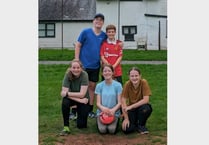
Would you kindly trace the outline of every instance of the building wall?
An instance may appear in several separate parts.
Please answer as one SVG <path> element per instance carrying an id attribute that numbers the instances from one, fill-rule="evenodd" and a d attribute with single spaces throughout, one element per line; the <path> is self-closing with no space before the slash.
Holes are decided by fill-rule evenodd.
<path id="1" fill-rule="evenodd" d="M 147 34 L 149 39 L 148 40 L 148 45 L 149 49 L 159 49 L 159 38 L 160 40 L 160 48 L 163 49 L 167 49 L 167 18 L 150 17 L 146 17 L 146 24 L 147 22 L 146 28 L 148 33 Z M 148 14 L 162 15 L 167 16 L 167 0 L 145 0 L 146 5 L 146 9 L 145 13 Z M 160 32 L 159 32 L 159 24 L 160 26 Z M 160 35 L 159 37 L 159 33 L 160 33 Z"/>
<path id="2" fill-rule="evenodd" d="M 112 23 L 116 25 L 118 30 L 117 34 L 117 38 L 125 42 L 124 43 L 124 48 L 127 49 L 136 49 L 137 45 L 137 41 L 144 36 L 147 40 L 148 49 L 152 50 L 156 50 L 159 49 L 159 38 L 160 40 L 160 48 L 163 49 L 167 49 L 167 36 L 166 23 L 167 19 L 166 18 L 154 17 L 147 17 L 143 14 L 148 14 L 163 15 L 167 16 L 167 0 L 154 0 L 132 1 L 120 1 L 114 0 L 110 1 L 106 0 L 102 0 L 104 1 L 97 1 L 97 7 L 96 11 L 104 14 L 106 18 L 104 27 L 108 24 Z M 124 35 L 122 35 L 122 26 L 124 26 L 125 25 L 136 25 L 137 27 L 137 33 L 134 37 L 135 41 L 124 41 L 124 37 Z M 160 33 L 159 30 L 159 20 L 160 22 Z M 119 4 L 120 8 L 117 8 Z M 160 34 L 160 39 L 159 36 L 159 32 Z"/>
<path id="3" fill-rule="evenodd" d="M 167 0 L 144 0 L 144 1 L 146 4 L 146 13 L 149 13 L 161 15 L 167 15 Z"/>
<path id="4" fill-rule="evenodd" d="M 148 17 L 143 14 L 148 14 L 163 15 L 167 16 L 167 0 L 154 0 L 132 1 L 123 1 L 113 0 L 112 1 L 106 0 L 96 0 L 96 12 L 104 13 L 105 17 L 105 21 L 103 29 L 105 32 L 105 27 L 109 24 L 114 24 L 117 28 L 117 32 L 116 37 L 124 42 L 124 49 L 137 49 L 137 42 L 141 37 L 145 37 L 147 40 L 147 46 L 148 50 L 159 50 L 159 39 L 160 41 L 160 49 L 167 49 L 167 32 L 166 27 L 167 19 L 159 17 Z M 76 40 L 82 29 L 89 27 L 92 27 L 92 22 L 64 22 L 63 25 L 63 48 L 73 48 L 73 44 Z M 61 23 L 56 23 L 56 38 L 39 38 L 39 48 L 62 48 L 62 34 Z M 122 35 L 122 25 L 137 25 L 137 33 L 134 37 L 134 41 L 124 41 L 124 35 Z M 159 21 L 160 23 L 160 39 L 159 36 Z"/>
<path id="5" fill-rule="evenodd" d="M 145 9 L 146 11 L 146 6 L 144 2 L 145 1 L 134 1 L 130 2 L 124 1 L 125 2 L 120 2 L 121 9 L 120 12 L 120 21 L 121 27 L 125 25 L 136 25 L 137 27 L 137 33 L 134 37 L 134 42 L 129 41 L 124 43 L 125 45 L 125 47 L 132 49 L 136 48 L 137 43 L 136 43 L 140 37 L 146 37 L 146 33 L 145 29 L 146 23 L 144 15 Z M 124 37 L 121 32 L 121 37 L 124 41 Z"/>
<path id="6" fill-rule="evenodd" d="M 62 31 L 62 24 L 60 23 L 56 23 L 55 25 L 56 29 L 55 36 L 56 34 L 55 38 L 39 38 L 39 48 L 62 48 L 63 45 L 63 48 L 73 48 L 74 46 L 74 42 L 78 40 L 77 39 L 79 35 L 82 30 L 83 29 L 88 27 L 92 27 L 92 23 L 90 22 L 85 22 L 81 23 L 77 22 L 64 22 L 63 25 L 63 34 Z M 62 34 L 63 36 L 63 44 L 62 41 Z"/>

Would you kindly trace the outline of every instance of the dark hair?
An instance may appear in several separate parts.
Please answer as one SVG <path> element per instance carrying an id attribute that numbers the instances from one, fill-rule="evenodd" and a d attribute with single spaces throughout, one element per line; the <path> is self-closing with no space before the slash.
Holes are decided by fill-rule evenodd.
<path id="1" fill-rule="evenodd" d="M 106 28 L 106 32 L 110 29 L 114 29 L 116 32 L 116 28 L 115 25 L 110 24 L 110 26 L 109 24 Z"/>
<path id="2" fill-rule="evenodd" d="M 94 16 L 94 20 L 95 19 L 99 17 L 104 21 L 105 18 L 103 14 L 102 13 L 98 13 Z"/>
<path id="3" fill-rule="evenodd" d="M 83 66 L 81 62 L 82 61 L 80 61 L 77 59 L 73 59 L 70 64 L 68 70 L 67 69 L 68 78 L 70 81 L 75 80 L 76 76 L 71 72 L 69 68 L 73 66 L 71 65 L 75 62 L 79 63 L 80 66 L 83 70 Z"/>
<path id="4" fill-rule="evenodd" d="M 128 72 L 128 75 L 130 75 L 130 72 L 133 70 L 137 71 L 140 75 L 141 73 L 140 69 L 136 67 L 132 67 Z"/>

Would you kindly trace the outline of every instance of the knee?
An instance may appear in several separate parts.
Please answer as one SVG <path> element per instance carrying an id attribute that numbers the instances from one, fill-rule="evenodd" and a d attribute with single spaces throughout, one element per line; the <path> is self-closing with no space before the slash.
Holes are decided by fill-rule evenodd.
<path id="1" fill-rule="evenodd" d="M 93 82 L 89 83 L 89 87 L 88 85 L 89 90 L 93 90 L 94 92 L 96 85 L 96 83 Z"/>
<path id="2" fill-rule="evenodd" d="M 62 101 L 62 107 L 69 107 L 70 105 L 70 100 L 65 97 L 64 97 Z"/>
<path id="3" fill-rule="evenodd" d="M 150 104 L 146 104 L 142 106 L 142 113 L 147 114 L 151 114 L 152 110 L 152 108 Z"/>
<path id="4" fill-rule="evenodd" d="M 112 134 L 116 134 L 116 130 L 109 130 L 109 133 Z"/>
<path id="5" fill-rule="evenodd" d="M 116 132 L 116 127 L 114 128 L 108 128 L 108 132 L 111 134 L 115 134 Z"/>
<path id="6" fill-rule="evenodd" d="M 136 130 L 136 126 L 132 124 L 130 124 L 128 128 L 127 126 L 125 130 L 122 129 L 123 133 L 128 134 L 134 132 Z"/>
<path id="7" fill-rule="evenodd" d="M 134 131 L 129 129 L 123 130 L 122 128 L 122 130 L 124 134 L 128 134 L 133 132 Z"/>
<path id="8" fill-rule="evenodd" d="M 82 119 L 81 121 L 81 118 L 77 118 L 77 128 L 81 129 L 82 128 L 87 128 L 87 120 L 86 119 Z"/>
<path id="9" fill-rule="evenodd" d="M 98 128 L 99 133 L 102 134 L 106 134 L 107 133 L 107 129 L 103 127 L 99 127 L 101 128 Z"/>

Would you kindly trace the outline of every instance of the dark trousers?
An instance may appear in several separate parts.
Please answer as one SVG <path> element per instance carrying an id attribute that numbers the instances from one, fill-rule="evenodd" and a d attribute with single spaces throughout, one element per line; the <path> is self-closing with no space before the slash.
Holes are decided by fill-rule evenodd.
<path id="1" fill-rule="evenodd" d="M 64 124 L 64 126 L 69 126 L 69 120 L 70 106 L 76 105 L 77 107 L 77 127 L 80 128 L 85 128 L 87 127 L 87 123 L 89 108 L 89 104 L 87 104 L 79 103 L 66 97 L 64 97 L 62 101 L 62 112 Z"/>
<path id="2" fill-rule="evenodd" d="M 138 126 L 145 126 L 146 124 L 146 122 L 148 118 L 151 114 L 152 112 L 152 108 L 150 104 L 145 104 L 139 107 L 128 111 L 128 115 L 130 123 L 129 127 L 127 127 L 125 131 L 124 132 L 124 133 L 128 133 L 132 132 L 136 130 Z"/>

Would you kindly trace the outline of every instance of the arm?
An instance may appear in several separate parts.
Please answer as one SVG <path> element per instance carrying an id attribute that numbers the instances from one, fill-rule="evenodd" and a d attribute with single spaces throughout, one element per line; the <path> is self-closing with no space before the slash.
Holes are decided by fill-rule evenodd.
<path id="1" fill-rule="evenodd" d="M 102 63 L 106 64 L 110 64 L 108 62 L 104 57 L 105 56 L 101 56 Z"/>
<path id="2" fill-rule="evenodd" d="M 75 57 L 74 55 L 75 59 L 78 59 L 79 60 L 80 51 L 82 43 L 81 45 L 81 43 L 77 41 L 75 44 Z"/>
<path id="3" fill-rule="evenodd" d="M 127 127 L 129 127 L 130 123 L 128 116 L 127 110 L 126 112 L 125 109 L 127 107 L 126 102 L 126 98 L 124 97 L 123 96 L 121 100 L 122 106 L 122 114 L 123 112 L 124 119 L 122 123 L 122 129 L 125 130 L 126 130 Z"/>
<path id="4" fill-rule="evenodd" d="M 121 55 L 113 65 L 113 68 L 117 68 L 115 67 L 121 62 L 122 58 L 122 57 Z"/>
<path id="5" fill-rule="evenodd" d="M 67 95 L 68 90 L 69 92 L 69 88 L 65 87 L 62 87 L 61 93 L 60 93 L 62 97 L 66 97 Z"/>
<path id="6" fill-rule="evenodd" d="M 143 99 L 125 108 L 126 113 L 127 111 L 138 107 L 144 104 L 150 103 L 149 102 L 149 96 L 144 96 Z"/>
<path id="7" fill-rule="evenodd" d="M 109 63 L 105 58 L 104 55 L 104 51 L 105 47 L 104 49 L 105 45 L 105 42 L 103 42 L 103 43 L 100 50 L 100 57 L 102 61 L 102 63 L 106 64 L 110 64 Z"/>
<path id="8" fill-rule="evenodd" d="M 122 111 L 124 118 L 125 119 L 129 119 L 128 116 L 127 110 L 126 112 L 125 110 L 126 106 L 127 108 L 126 102 L 126 98 L 124 97 L 122 97 L 121 101 Z"/>
<path id="9" fill-rule="evenodd" d="M 70 97 L 71 99 L 75 101 L 80 103 L 87 104 L 88 103 L 88 99 L 86 98 L 81 98 L 83 99 L 79 98 Z"/>
<path id="10" fill-rule="evenodd" d="M 122 52 L 123 42 L 119 42 L 116 46 L 118 46 L 118 54 L 119 56 L 117 60 L 113 65 L 114 70 L 118 64 L 119 65 L 121 63 L 122 59 L 123 51 Z"/>
<path id="11" fill-rule="evenodd" d="M 97 94 L 97 100 L 96 98 L 97 103 L 96 104 L 99 109 L 103 112 L 109 114 L 110 114 L 110 112 L 109 108 L 106 107 L 101 104 L 101 96 Z"/>
<path id="12" fill-rule="evenodd" d="M 88 86 L 81 86 L 80 92 L 68 92 L 67 95 L 68 93 L 68 98 L 72 98 L 70 99 L 75 98 L 84 98 L 85 94 L 86 95 L 88 88 Z"/>
<path id="13" fill-rule="evenodd" d="M 80 98 L 72 96 L 69 96 L 68 94 L 68 98 L 69 98 L 77 102 L 87 104 L 88 103 L 88 99 L 86 98 Z M 69 95 L 69 88 L 63 87 L 62 88 L 61 95 L 62 97 L 66 97 L 67 96 L 68 93 Z M 78 93 L 74 93 L 70 92 L 70 94 L 77 94 L 79 97 L 79 91 Z M 84 87 L 85 89 L 85 86 Z M 85 94 L 84 95 L 85 97 Z"/>
<path id="14" fill-rule="evenodd" d="M 117 96 L 118 102 L 111 110 L 110 108 L 111 115 L 114 115 L 117 110 L 120 109 L 121 105 L 121 94 L 120 94 Z"/>

